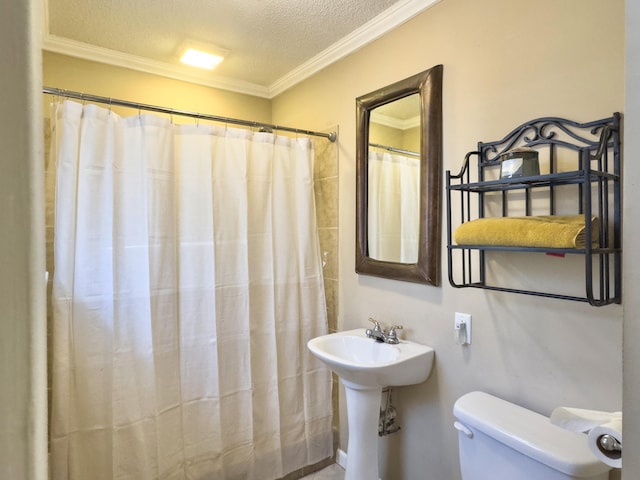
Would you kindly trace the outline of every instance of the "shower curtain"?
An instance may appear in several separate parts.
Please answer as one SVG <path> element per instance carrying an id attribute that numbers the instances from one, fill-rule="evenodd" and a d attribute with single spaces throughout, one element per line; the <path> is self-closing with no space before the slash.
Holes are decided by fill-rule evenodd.
<path id="1" fill-rule="evenodd" d="M 275 479 L 332 455 L 330 372 L 307 352 L 306 340 L 327 332 L 326 316 L 313 193 L 313 148 L 310 140 L 207 125 L 173 125 L 170 120 L 149 114 L 124 118 L 100 107 L 67 101 L 57 105 L 52 116 L 52 165 L 47 182 L 55 187 L 55 227 L 53 293 L 53 336 L 50 440 L 52 480 L 140 480 L 153 479 L 260 480 Z"/>
<path id="2" fill-rule="evenodd" d="M 416 263 L 418 258 L 419 233 L 420 165 L 419 159 L 370 149 L 368 160 L 368 243 L 370 257 L 375 259 L 405 263 Z"/>

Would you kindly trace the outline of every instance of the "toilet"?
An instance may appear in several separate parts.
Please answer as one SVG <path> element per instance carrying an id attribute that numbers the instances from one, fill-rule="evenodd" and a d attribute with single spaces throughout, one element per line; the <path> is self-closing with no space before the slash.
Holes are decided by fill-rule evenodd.
<path id="1" fill-rule="evenodd" d="M 608 480 L 611 468 L 598 460 L 589 448 L 586 434 L 566 430 L 551 423 L 549 418 L 486 393 L 477 391 L 463 395 L 454 404 L 455 427 L 458 431 L 461 476 L 463 480 L 568 480 L 573 479 Z"/>

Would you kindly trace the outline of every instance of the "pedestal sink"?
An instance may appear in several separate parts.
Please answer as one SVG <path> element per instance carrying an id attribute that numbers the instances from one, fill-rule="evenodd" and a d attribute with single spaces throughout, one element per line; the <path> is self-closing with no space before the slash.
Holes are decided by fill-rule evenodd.
<path id="1" fill-rule="evenodd" d="M 379 480 L 377 447 L 379 411 L 382 388 L 390 386 L 401 386 L 421 383 L 427 379 L 431 371 L 435 351 L 430 347 L 402 340 L 396 345 L 377 342 L 367 337 L 364 328 L 315 337 L 306 344 L 310 351 L 336 373 L 345 387 L 349 436 L 345 480 Z"/>

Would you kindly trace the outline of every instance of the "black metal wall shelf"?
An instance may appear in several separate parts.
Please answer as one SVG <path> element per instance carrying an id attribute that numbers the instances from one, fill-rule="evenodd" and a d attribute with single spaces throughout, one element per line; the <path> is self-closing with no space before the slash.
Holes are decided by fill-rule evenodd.
<path id="1" fill-rule="evenodd" d="M 448 269 L 450 284 L 457 288 L 469 287 L 586 302 L 596 307 L 621 302 L 621 266 L 620 113 L 614 113 L 611 117 L 586 123 L 579 123 L 556 117 L 539 118 L 521 125 L 499 140 L 491 142 L 479 142 L 477 151 L 468 152 L 459 174 L 446 173 Z M 453 243 L 455 227 L 474 219 L 487 218 L 486 211 L 501 211 L 499 216 L 508 217 L 513 204 L 529 216 L 542 209 L 544 215 L 556 215 L 561 203 L 566 210 L 568 199 L 572 213 L 598 218 L 599 224 L 585 223 L 585 238 L 590 239 L 596 233 L 597 243 L 585 242 L 584 248 L 517 247 L 496 245 L 459 245 Z M 493 252 L 522 252 L 528 254 L 579 255 L 584 257 L 584 295 L 572 295 L 546 291 L 542 288 L 533 290 L 501 286 L 498 279 L 488 279 L 486 259 Z M 534 176 L 499 178 L 500 156 L 514 147 L 531 147 L 539 152 L 541 169 L 546 173 Z M 459 215 L 452 214 L 454 202 Z"/>
<path id="2" fill-rule="evenodd" d="M 605 172 L 590 170 L 586 171 L 575 171 L 544 175 L 495 180 L 456 185 L 450 185 L 451 191 L 460 191 L 477 192 L 516 189 L 551 186 L 557 185 L 583 183 L 586 180 L 595 182 L 598 178 L 615 180 L 616 176 Z"/>

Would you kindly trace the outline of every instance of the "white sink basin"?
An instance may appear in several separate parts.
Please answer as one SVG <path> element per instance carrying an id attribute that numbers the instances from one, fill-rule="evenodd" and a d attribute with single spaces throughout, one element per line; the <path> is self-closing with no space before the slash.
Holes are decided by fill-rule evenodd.
<path id="1" fill-rule="evenodd" d="M 426 380 L 430 374 L 433 362 L 434 350 L 430 347 L 408 341 L 400 340 L 400 343 L 394 345 L 378 342 L 366 337 L 364 328 L 316 337 L 308 342 L 308 347 L 313 354 L 325 363 L 338 375 L 344 383 L 356 388 L 371 388 L 417 384 Z"/>
<path id="2" fill-rule="evenodd" d="M 430 374 L 433 362 L 434 350 L 430 347 L 402 340 L 397 344 L 381 343 L 367 337 L 364 328 L 315 337 L 306 344 L 310 351 L 336 373 L 345 387 L 349 436 L 345 480 L 378 480 L 378 425 L 382 387 L 387 387 L 417 384 L 426 380 Z"/>

